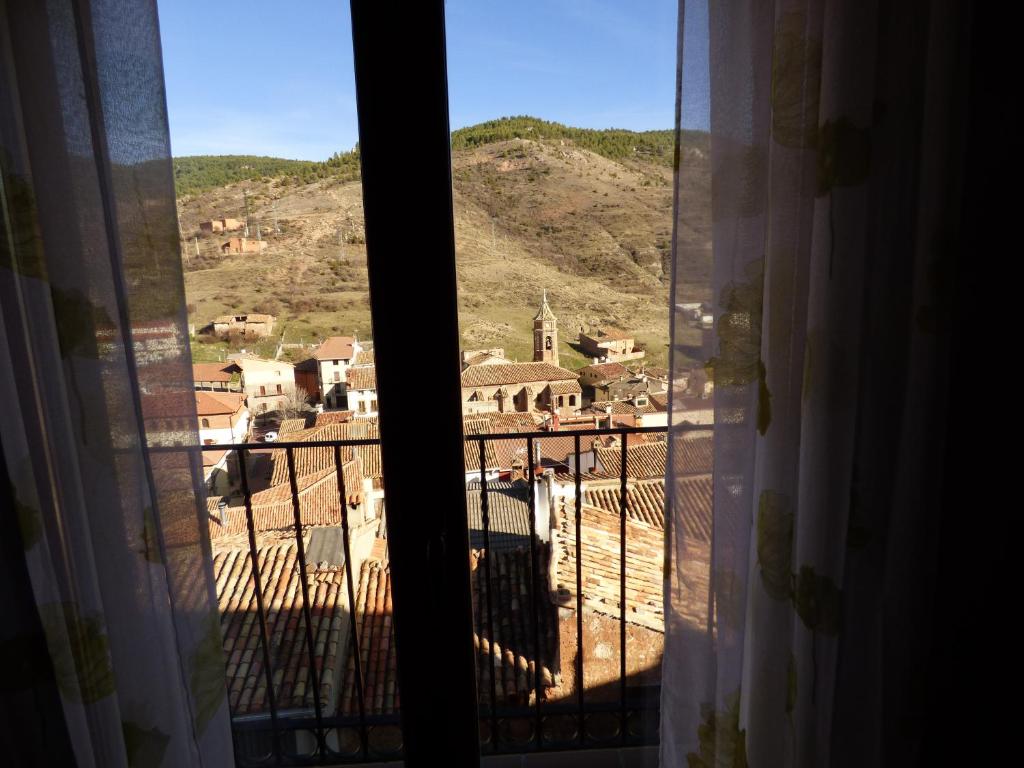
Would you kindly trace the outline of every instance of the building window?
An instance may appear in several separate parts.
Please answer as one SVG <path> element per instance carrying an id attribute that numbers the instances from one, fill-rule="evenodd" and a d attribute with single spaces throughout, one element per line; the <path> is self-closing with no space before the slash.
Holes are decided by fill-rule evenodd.
<path id="1" fill-rule="evenodd" d="M 552 340 L 551 336 L 547 336 L 546 339 L 545 343 L 545 347 L 548 351 L 552 349 Z"/>
<path id="2" fill-rule="evenodd" d="M 266 393 L 266 387 L 262 385 L 261 385 L 259 389 L 260 389 L 260 395 L 265 397 Z"/>
<path id="3" fill-rule="evenodd" d="M 371 411 L 377 411 L 377 401 L 378 400 L 375 399 L 371 400 Z"/>
<path id="4" fill-rule="evenodd" d="M 281 384 L 277 384 L 276 386 L 276 390 L 278 394 L 281 394 L 282 392 L 282 386 Z"/>
<path id="5" fill-rule="evenodd" d="M 336 383 L 340 382 L 340 372 L 335 370 L 334 375 L 334 382 Z"/>
<path id="6" fill-rule="evenodd" d="M 562 396 L 558 396 L 558 407 L 562 407 L 564 404 L 564 397 Z"/>
<path id="7" fill-rule="evenodd" d="M 210 424 L 209 425 L 209 420 L 205 418 L 204 417 L 201 421 L 201 427 L 204 428 L 209 428 Z"/>
<path id="8" fill-rule="evenodd" d="M 332 361 L 335 366 L 339 365 L 339 359 L 338 361 L 337 359 Z"/>
<path id="9" fill-rule="evenodd" d="M 576 404 L 576 400 L 575 395 L 570 395 L 569 398 L 569 405 L 571 406 L 575 406 Z"/>
<path id="10" fill-rule="evenodd" d="M 367 411 L 366 406 L 366 402 L 361 400 L 359 402 L 359 412 L 362 413 L 366 413 Z"/>

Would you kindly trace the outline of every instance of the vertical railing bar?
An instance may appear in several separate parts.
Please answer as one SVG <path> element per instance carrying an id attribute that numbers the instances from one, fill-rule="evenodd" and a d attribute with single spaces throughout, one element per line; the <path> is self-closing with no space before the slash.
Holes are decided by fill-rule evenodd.
<path id="1" fill-rule="evenodd" d="M 488 657 L 490 685 L 491 723 L 491 733 L 492 749 L 496 754 L 499 745 L 495 664 L 495 638 L 493 626 L 491 564 L 493 554 L 490 541 L 489 520 L 489 505 L 487 492 L 485 440 L 479 440 L 479 447 L 481 478 L 481 513 L 484 532 L 484 545 L 485 549 L 484 564 L 486 584 L 486 598 L 487 620 L 489 650 Z"/>
<path id="2" fill-rule="evenodd" d="M 362 663 L 355 612 L 356 608 L 353 580 L 350 545 L 350 532 L 348 516 L 347 493 L 344 477 L 344 469 L 341 457 L 341 444 L 334 444 L 334 454 L 342 516 L 341 516 L 347 588 L 349 604 L 350 634 L 352 639 L 359 717 L 361 747 L 364 761 L 368 760 L 368 734 L 366 720 Z"/>
<path id="3" fill-rule="evenodd" d="M 626 744 L 626 579 L 626 527 L 627 505 L 627 435 L 625 429 L 621 432 L 620 487 L 620 726 L 622 743 Z"/>
<path id="4" fill-rule="evenodd" d="M 246 515 L 247 529 L 254 586 L 257 603 L 263 660 L 266 674 L 267 694 L 269 700 L 274 751 L 275 765 L 282 766 L 278 724 L 277 705 L 273 682 L 273 674 L 266 615 L 255 533 L 255 527 L 245 458 L 248 451 L 244 449 L 238 451 L 240 476 Z"/>
<path id="5" fill-rule="evenodd" d="M 533 596 L 534 609 L 533 618 L 535 661 L 534 679 L 535 685 L 536 724 L 537 750 L 543 750 L 542 714 L 541 709 L 541 654 L 539 630 L 540 606 L 540 583 L 537 560 L 537 525 L 536 518 L 534 446 L 534 438 L 527 437 L 529 497 L 529 513 L 531 529 L 530 542 L 531 568 L 532 572 L 531 585 Z"/>
<path id="6" fill-rule="evenodd" d="M 582 747 L 585 743 L 584 687 L 585 683 L 583 637 L 582 590 L 582 552 L 581 519 L 582 500 L 581 495 L 580 437 L 577 433 L 574 437 L 575 467 L 575 527 L 576 549 L 576 607 L 577 629 L 577 658 L 578 662 L 577 677 L 578 721 L 579 741 Z"/>
<path id="7" fill-rule="evenodd" d="M 315 654 L 315 645 L 312 629 L 312 613 L 310 605 L 307 580 L 308 576 L 302 533 L 302 525 L 292 447 L 286 447 L 286 455 L 294 516 L 297 551 L 300 569 L 300 586 L 303 599 L 303 614 L 305 625 L 305 632 L 310 664 L 310 672 L 313 684 L 313 700 L 317 731 L 318 754 L 320 763 L 325 762 L 326 756 L 322 710 L 320 699 L 320 683 Z"/>

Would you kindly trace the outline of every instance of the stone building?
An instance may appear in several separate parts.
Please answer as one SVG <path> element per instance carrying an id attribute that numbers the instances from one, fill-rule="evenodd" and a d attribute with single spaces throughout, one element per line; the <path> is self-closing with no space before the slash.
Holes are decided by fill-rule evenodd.
<path id="1" fill-rule="evenodd" d="M 212 325 L 214 334 L 220 337 L 226 337 L 236 335 L 246 338 L 261 338 L 271 335 L 276 319 L 273 315 L 257 313 L 226 315 L 215 318 Z"/>
<path id="2" fill-rule="evenodd" d="M 233 237 L 222 243 L 220 247 L 223 254 L 259 253 L 269 245 L 266 241 L 249 239 L 244 237 Z"/>
<path id="3" fill-rule="evenodd" d="M 579 343 L 585 354 L 594 359 L 595 363 L 613 362 L 640 359 L 645 356 L 645 351 L 642 345 L 636 343 L 635 338 L 620 330 L 609 328 L 599 328 L 590 332 L 585 332 L 581 329 L 579 336 Z"/>
<path id="4" fill-rule="evenodd" d="M 502 412 L 544 410 L 563 408 L 568 411 L 578 410 L 581 404 L 582 394 L 577 374 L 546 362 L 505 363 L 470 366 L 461 372 L 463 414 L 482 413 L 493 411 Z"/>

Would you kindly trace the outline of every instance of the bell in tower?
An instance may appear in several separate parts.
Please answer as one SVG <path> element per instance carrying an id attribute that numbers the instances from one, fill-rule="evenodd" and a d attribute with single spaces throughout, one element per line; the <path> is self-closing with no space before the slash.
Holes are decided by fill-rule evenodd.
<path id="1" fill-rule="evenodd" d="M 533 360 L 537 362 L 547 362 L 555 366 L 559 366 L 557 327 L 557 320 L 548 303 L 545 288 L 540 309 L 534 318 L 534 351 Z"/>

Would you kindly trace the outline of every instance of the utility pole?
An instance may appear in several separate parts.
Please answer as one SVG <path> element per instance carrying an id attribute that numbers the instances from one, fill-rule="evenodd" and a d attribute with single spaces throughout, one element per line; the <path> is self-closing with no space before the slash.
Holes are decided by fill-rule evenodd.
<path id="1" fill-rule="evenodd" d="M 280 234 L 280 230 L 277 216 L 276 211 L 276 198 L 272 203 L 272 210 L 274 233 L 276 234 Z"/>
<path id="2" fill-rule="evenodd" d="M 197 258 L 200 254 L 199 251 L 198 240 L 198 236 L 194 236 L 194 242 L 195 254 Z"/>
<path id="3" fill-rule="evenodd" d="M 243 190 L 243 194 L 245 214 L 244 237 L 248 238 L 250 234 L 249 228 L 250 218 L 248 194 L 247 190 Z"/>

